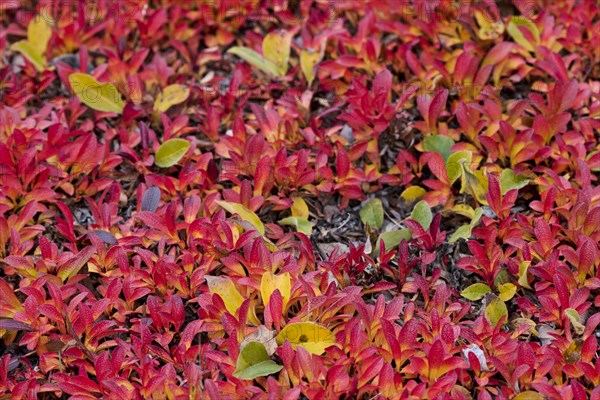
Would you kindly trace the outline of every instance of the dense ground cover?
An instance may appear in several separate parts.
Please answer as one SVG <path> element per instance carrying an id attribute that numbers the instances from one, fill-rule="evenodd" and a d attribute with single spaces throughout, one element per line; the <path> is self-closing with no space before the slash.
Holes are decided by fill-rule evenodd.
<path id="1" fill-rule="evenodd" d="M 7 0 L 0 7 L 0 398 L 12 399 L 206 399 L 403 399 L 600 399 L 600 248 L 600 8 L 595 1 L 556 0 L 488 1 L 311 0 L 109 1 L 84 2 Z"/>

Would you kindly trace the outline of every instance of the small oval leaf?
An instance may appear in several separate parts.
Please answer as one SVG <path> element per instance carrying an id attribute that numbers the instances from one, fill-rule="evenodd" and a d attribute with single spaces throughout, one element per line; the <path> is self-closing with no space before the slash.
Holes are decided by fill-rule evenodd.
<path id="1" fill-rule="evenodd" d="M 491 293 L 491 288 L 487 285 L 483 283 L 476 283 L 471 285 L 465 289 L 461 292 L 461 296 L 467 298 L 468 300 L 475 301 L 482 299 L 486 293 Z"/>
<path id="2" fill-rule="evenodd" d="M 142 211 L 155 212 L 158 207 L 160 200 L 161 195 L 159 187 L 152 186 L 146 190 L 142 199 L 141 207 Z"/>
<path id="3" fill-rule="evenodd" d="M 81 73 L 74 73 L 69 76 L 69 82 L 73 91 L 82 102 L 91 108 L 98 111 L 107 112 L 122 113 L 124 107 L 124 103 L 116 86 L 111 83 L 99 83 L 92 75 Z"/>
<path id="4" fill-rule="evenodd" d="M 378 198 L 374 198 L 365 204 L 362 208 L 359 213 L 360 217 L 364 224 L 376 229 L 380 229 L 383 224 L 384 220 L 384 213 L 382 201 Z"/>
<path id="5" fill-rule="evenodd" d="M 280 70 L 278 66 L 270 61 L 264 58 L 258 53 L 251 49 L 243 47 L 236 46 L 231 48 L 226 52 L 236 55 L 241 58 L 245 61 L 264 72 L 269 73 L 275 76 L 280 76 Z"/>
<path id="6" fill-rule="evenodd" d="M 278 372 L 284 367 L 269 359 L 269 355 L 264 345 L 259 342 L 250 342 L 242 347 L 236 365 L 236 369 L 232 375 L 239 379 L 250 380 L 260 376 L 267 376 Z"/>
<path id="7" fill-rule="evenodd" d="M 158 95 L 155 101 L 154 106 L 154 110 L 161 112 L 166 112 L 170 107 L 181 103 L 187 100 L 189 96 L 190 92 L 189 88 L 183 85 L 178 84 L 174 84 L 166 87 L 162 93 Z"/>
<path id="8" fill-rule="evenodd" d="M 190 147 L 190 143 L 183 139 L 176 138 L 165 141 L 159 148 L 156 154 L 155 159 L 155 164 L 162 168 L 167 168 L 174 165 L 180 161 Z"/>
<path id="9" fill-rule="evenodd" d="M 411 214 L 410 218 L 418 222 L 423 228 L 426 232 L 428 230 L 433 219 L 433 215 L 430 208 L 429 204 L 425 201 L 421 199 L 415 206 Z"/>
<path id="10" fill-rule="evenodd" d="M 325 349 L 336 344 L 334 335 L 329 329 L 313 322 L 300 322 L 289 324 L 283 328 L 277 337 L 278 344 L 283 344 L 287 339 L 294 349 L 298 346 L 302 347 L 310 353 L 319 355 L 323 353 Z"/>

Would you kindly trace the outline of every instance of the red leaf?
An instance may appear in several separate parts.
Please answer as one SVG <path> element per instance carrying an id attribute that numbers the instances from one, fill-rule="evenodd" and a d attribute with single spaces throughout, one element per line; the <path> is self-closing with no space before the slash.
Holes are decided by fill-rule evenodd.
<path id="1" fill-rule="evenodd" d="M 336 166 L 336 170 L 339 178 L 344 178 L 348 175 L 350 167 L 350 163 L 349 158 L 347 152 L 343 148 L 339 148 L 337 152 Z"/>

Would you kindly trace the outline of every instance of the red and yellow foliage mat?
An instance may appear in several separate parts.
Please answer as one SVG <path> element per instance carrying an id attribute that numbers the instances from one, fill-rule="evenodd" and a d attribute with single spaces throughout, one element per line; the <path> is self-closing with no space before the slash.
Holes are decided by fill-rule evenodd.
<path id="1" fill-rule="evenodd" d="M 600 8 L 594 0 L 451 1 L 447 0 L 139 0 L 57 1 L 2 0 L 0 14 L 0 399 L 535 399 L 600 399 L 600 248 Z"/>

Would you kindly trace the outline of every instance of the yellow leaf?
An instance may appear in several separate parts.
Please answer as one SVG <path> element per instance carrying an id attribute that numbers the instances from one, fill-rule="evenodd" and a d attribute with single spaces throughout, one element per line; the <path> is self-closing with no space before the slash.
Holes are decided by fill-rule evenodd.
<path id="1" fill-rule="evenodd" d="M 475 17 L 480 28 L 479 27 L 478 35 L 480 39 L 485 40 L 495 39 L 501 35 L 504 31 L 504 23 L 500 19 L 496 21 L 491 20 L 493 17 L 480 11 L 475 11 Z"/>
<path id="2" fill-rule="evenodd" d="M 499 298 L 504 301 L 508 301 L 513 298 L 516 292 L 517 288 L 514 284 L 510 283 L 505 283 L 507 284 L 502 284 L 498 285 L 499 294 Z"/>
<path id="3" fill-rule="evenodd" d="M 407 202 L 411 203 L 423 197 L 426 193 L 425 189 L 419 186 L 411 186 L 403 191 L 400 196 Z"/>
<path id="4" fill-rule="evenodd" d="M 251 49 L 238 46 L 230 48 L 227 52 L 235 55 L 241 58 L 245 61 L 265 72 L 269 73 L 275 76 L 281 76 L 283 75 L 278 65 L 275 64 L 266 59 L 255 51 Z"/>
<path id="5" fill-rule="evenodd" d="M 519 285 L 523 287 L 528 289 L 532 289 L 528 282 L 527 275 L 528 268 L 531 262 L 532 261 L 524 261 L 519 264 L 519 277 L 518 281 Z"/>
<path id="6" fill-rule="evenodd" d="M 311 236 L 312 232 L 313 223 L 312 223 L 305 218 L 299 217 L 295 217 L 291 216 L 293 217 L 288 217 L 280 220 L 279 223 L 281 225 L 290 225 L 295 226 L 297 231 L 303 233 L 308 236 Z"/>
<path id="7" fill-rule="evenodd" d="M 235 316 L 237 311 L 243 303 L 244 299 L 243 297 L 236 288 L 234 284 L 230 279 L 224 277 L 208 276 L 204 276 L 208 285 L 211 294 L 218 294 L 222 299 L 229 313 Z"/>
<path id="8" fill-rule="evenodd" d="M 283 309 L 285 310 L 291 295 L 291 275 L 287 272 L 276 276 L 272 271 L 266 271 L 263 275 L 261 281 L 261 294 L 265 308 L 268 304 L 271 296 L 274 291 L 278 289 L 283 299 Z"/>
<path id="9" fill-rule="evenodd" d="M 501 299 L 493 295 L 490 295 L 491 301 L 487 305 L 485 309 L 485 317 L 491 324 L 495 326 L 499 323 L 501 318 L 504 317 L 504 323 L 507 323 L 508 311 L 506 305 Z"/>
<path id="10" fill-rule="evenodd" d="M 513 396 L 513 400 L 544 400 L 545 398 L 544 396 L 536 392 L 532 391 L 525 391 L 518 394 L 514 397 Z"/>
<path id="11" fill-rule="evenodd" d="M 285 75 L 287 71 L 291 47 L 292 35 L 284 30 L 278 30 L 267 34 L 263 40 L 262 49 L 264 58 L 277 66 L 281 75 Z"/>
<path id="12" fill-rule="evenodd" d="M 292 216 L 303 218 L 308 218 L 309 216 L 309 210 L 307 205 L 305 201 L 300 197 L 295 197 L 291 209 Z"/>
<path id="13" fill-rule="evenodd" d="M 154 111 L 166 112 L 171 106 L 179 104 L 187 100 L 189 96 L 190 92 L 189 88 L 183 85 L 178 84 L 174 84 L 166 87 L 162 93 L 158 95 L 155 101 L 154 106 Z"/>
<path id="14" fill-rule="evenodd" d="M 99 83 L 93 76 L 82 73 L 74 73 L 69 76 L 69 81 L 72 89 L 80 100 L 91 108 L 95 110 L 106 112 L 122 113 L 124 107 L 124 103 L 116 86 L 111 83 Z"/>
<path id="15" fill-rule="evenodd" d="M 460 193 L 468 193 L 477 200 L 477 202 L 484 205 L 488 205 L 486 198 L 487 188 L 488 184 L 487 179 L 484 175 L 482 171 L 479 170 L 472 172 L 465 165 L 465 163 L 461 163 L 462 172 L 462 176 L 461 187 Z"/>
<path id="16" fill-rule="evenodd" d="M 576 332 L 579 336 L 583 334 L 585 330 L 585 326 L 580 322 L 580 317 L 578 313 L 575 309 L 569 308 L 568 307 L 565 311 L 565 315 L 567 316 Z"/>
<path id="17" fill-rule="evenodd" d="M 456 204 L 451 210 L 457 214 L 464 216 L 472 220 L 475 215 L 475 211 L 471 206 L 464 204 Z"/>
<path id="18" fill-rule="evenodd" d="M 532 21 L 525 17 L 521 16 L 512 16 L 510 20 L 506 29 L 509 34 L 513 39 L 517 43 L 522 46 L 530 52 L 535 52 L 535 45 L 539 45 L 540 41 L 540 35 L 539 31 L 537 27 Z M 534 38 L 534 43 L 532 44 L 525 36 L 519 27 L 524 27 L 531 32 Z"/>
<path id="19" fill-rule="evenodd" d="M 249 222 L 261 235 L 264 235 L 265 231 L 264 225 L 256 214 L 243 205 L 239 203 L 230 202 L 224 201 L 217 201 L 217 204 L 227 211 L 233 214 L 238 214 L 242 220 Z"/>
<path id="20" fill-rule="evenodd" d="M 306 50 L 302 50 L 300 57 L 300 62 L 302 71 L 309 85 L 311 84 L 314 79 L 315 75 L 315 69 L 314 71 L 315 66 L 320 60 L 320 54 L 311 49 Z"/>
<path id="21" fill-rule="evenodd" d="M 448 178 L 450 183 L 454 183 L 461 175 L 462 171 L 461 164 L 465 163 L 469 165 L 472 163 L 472 152 L 464 150 L 462 151 L 455 152 L 449 155 L 446 161 L 446 169 Z"/>
<path id="22" fill-rule="evenodd" d="M 44 71 L 46 66 L 46 60 L 35 48 L 30 42 L 24 40 L 15 43 L 10 46 L 12 51 L 16 51 L 20 53 L 30 61 L 39 72 Z"/>
<path id="23" fill-rule="evenodd" d="M 285 327 L 281 331 L 277 337 L 277 341 L 279 345 L 283 344 L 287 339 L 294 349 L 298 346 L 302 347 L 310 353 L 319 355 L 323 353 L 325 349 L 336 344 L 334 335 L 330 330 L 313 322 L 300 322 L 289 324 Z"/>
<path id="24" fill-rule="evenodd" d="M 180 161 L 190 147 L 190 142 L 183 139 L 178 138 L 174 138 L 168 140 L 162 144 L 160 146 L 156 153 L 155 158 L 155 164 L 162 168 L 167 168 L 174 165 Z"/>
<path id="25" fill-rule="evenodd" d="M 51 27 L 47 22 L 41 15 L 38 15 L 32 19 L 28 26 L 27 40 L 42 57 L 46 51 L 48 43 L 51 37 L 52 33 Z"/>

